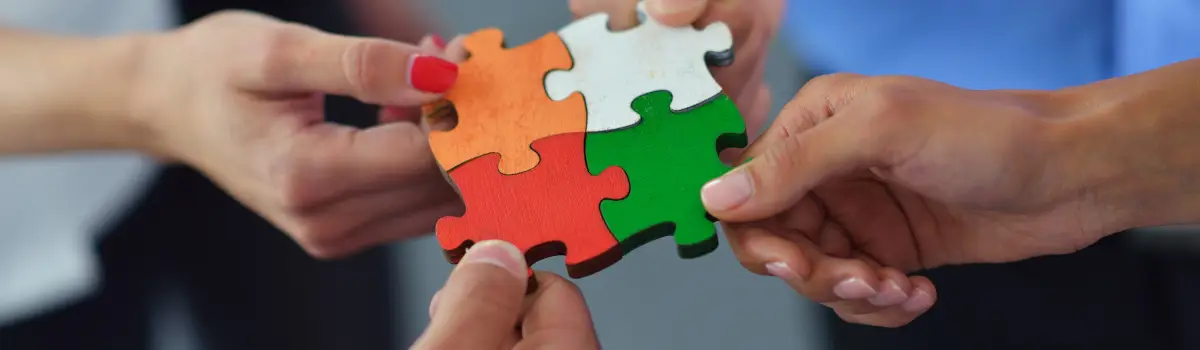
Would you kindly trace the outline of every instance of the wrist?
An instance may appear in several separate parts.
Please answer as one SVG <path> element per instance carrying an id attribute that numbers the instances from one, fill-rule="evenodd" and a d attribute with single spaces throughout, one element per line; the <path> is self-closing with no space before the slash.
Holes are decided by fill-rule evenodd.
<path id="1" fill-rule="evenodd" d="M 94 39 L 82 39 L 57 54 L 70 57 L 68 62 L 55 62 L 56 70 L 51 78 L 58 80 L 59 86 L 52 92 L 61 103 L 51 104 L 58 107 L 47 113 L 47 134 L 56 135 L 55 149 L 95 149 L 145 151 L 144 143 L 147 139 L 147 128 L 135 115 L 131 102 L 134 97 L 142 55 L 147 38 L 142 36 L 120 36 Z"/>
<path id="2" fill-rule="evenodd" d="M 1054 173 L 1063 176 L 1067 193 L 1075 198 L 1072 204 L 1081 210 L 1081 223 L 1103 236 L 1134 228 L 1200 222 L 1200 166 L 1200 158 L 1194 156 L 1194 150 L 1200 147 L 1200 118 L 1192 112 L 1200 108 L 1192 94 L 1181 87 L 1167 87 L 1160 83 L 1179 79 L 1163 72 L 1149 75 L 1120 78 L 1063 90 L 1056 93 L 1063 105 L 1064 117 L 1052 123 L 1054 144 L 1050 147 L 1057 153 Z"/>

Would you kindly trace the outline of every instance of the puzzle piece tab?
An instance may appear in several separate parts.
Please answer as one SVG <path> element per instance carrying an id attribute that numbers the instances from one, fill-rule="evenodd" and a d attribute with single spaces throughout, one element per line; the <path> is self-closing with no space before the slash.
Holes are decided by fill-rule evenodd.
<path id="1" fill-rule="evenodd" d="M 463 217 L 444 217 L 435 224 L 437 238 L 451 263 L 457 263 L 464 253 L 467 245 L 484 240 L 499 239 L 510 242 L 525 252 L 529 265 L 551 256 L 565 255 L 568 274 L 575 279 L 600 271 L 621 259 L 622 253 L 617 241 L 606 225 L 600 211 L 601 200 L 624 198 L 629 192 L 628 178 L 622 168 L 612 167 L 596 171 L 597 177 L 589 173 L 584 154 L 585 133 L 578 132 L 552 136 L 534 141 L 531 147 L 541 155 L 541 162 L 533 169 L 513 175 L 503 175 L 496 170 L 501 157 L 493 153 L 471 160 L 450 171 L 449 175 L 459 190 L 467 207 Z"/>
<path id="2" fill-rule="evenodd" d="M 588 167 L 592 174 L 616 165 L 625 170 L 630 182 L 629 195 L 623 199 L 602 201 L 600 208 L 606 222 L 626 253 L 647 242 L 673 234 L 681 257 L 691 258 L 710 253 L 717 245 L 714 223 L 701 202 L 700 195 L 702 185 L 730 170 L 720 159 L 718 153 L 725 148 L 744 148 L 747 143 L 746 127 L 738 109 L 726 95 L 720 94 L 710 101 L 685 111 L 672 111 L 672 93 L 665 91 L 654 91 L 637 98 L 632 104 L 633 110 L 640 114 L 642 121 L 631 127 L 619 130 L 587 134 L 586 149 Z"/>
<path id="3" fill-rule="evenodd" d="M 582 92 L 587 106 L 587 132 L 594 132 L 620 129 L 635 124 L 639 117 L 630 107 L 630 103 L 638 96 L 650 91 L 668 90 L 675 96 L 671 104 L 671 109 L 680 110 L 700 103 L 723 92 L 711 74 L 708 65 L 725 66 L 733 62 L 733 40 L 729 27 L 723 23 L 713 23 L 701 30 L 690 27 L 668 27 L 647 16 L 640 26 L 625 31 L 613 32 L 608 29 L 609 15 L 601 13 L 578 20 L 558 31 L 574 59 L 574 69 L 551 71 L 545 78 L 545 90 L 551 99 L 558 100 L 573 98 L 572 92 Z M 644 13 L 644 4 L 639 3 L 638 9 Z"/>
<path id="4" fill-rule="evenodd" d="M 463 43 L 470 55 L 460 66 L 458 82 L 443 96 L 452 103 L 458 119 L 456 127 L 447 131 L 431 131 L 430 145 L 441 168 L 449 171 L 469 160 L 490 153 L 499 153 L 499 171 L 504 174 L 514 174 L 534 168 L 539 163 L 539 156 L 529 146 L 535 140 L 553 135 L 584 131 L 586 127 L 586 108 L 581 94 L 563 95 L 556 102 L 546 96 L 543 84 L 545 73 L 555 69 L 568 69 L 573 65 L 570 54 L 557 34 L 551 33 L 524 45 L 510 49 L 503 49 L 503 34 L 499 29 L 490 28 L 475 32 L 466 37 Z"/>

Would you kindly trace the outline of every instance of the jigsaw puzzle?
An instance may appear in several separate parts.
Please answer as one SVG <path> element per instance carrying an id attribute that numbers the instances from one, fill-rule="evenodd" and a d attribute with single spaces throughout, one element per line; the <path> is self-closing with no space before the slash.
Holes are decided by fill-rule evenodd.
<path id="1" fill-rule="evenodd" d="M 532 147 L 541 157 L 541 162 L 533 169 L 513 175 L 505 175 L 496 171 L 501 156 L 492 153 L 470 161 L 448 172 L 464 201 L 466 211 L 462 217 L 446 217 L 439 220 L 435 229 L 438 241 L 454 263 L 465 253 L 465 248 L 474 242 L 491 239 L 501 239 L 512 243 L 524 252 L 530 264 L 548 257 L 565 254 L 568 274 L 577 278 L 591 274 L 616 262 L 622 255 L 615 237 L 609 230 L 598 209 L 602 200 L 622 198 L 629 194 L 629 183 L 624 170 L 612 166 L 593 176 L 588 170 L 584 155 L 585 133 L 578 132 L 551 136 L 534 141 Z"/>
<path id="2" fill-rule="evenodd" d="M 630 182 L 630 193 L 626 198 L 602 202 L 600 210 L 610 229 L 627 252 L 655 239 L 673 234 L 681 257 L 692 258 L 707 254 L 716 248 L 715 226 L 699 199 L 701 186 L 731 169 L 718 156 L 719 151 L 729 148 L 744 148 L 747 143 L 746 127 L 735 105 L 725 94 L 719 94 L 710 101 L 683 111 L 672 111 L 673 94 L 668 91 L 653 91 L 633 100 L 632 109 L 641 115 L 640 123 L 624 129 L 588 134 L 585 147 L 588 166 L 593 174 L 617 165 L 626 172 Z"/>
<path id="3" fill-rule="evenodd" d="M 739 111 L 712 77 L 709 68 L 733 63 L 733 42 L 727 25 L 718 22 L 702 27 L 668 28 L 644 16 L 641 25 L 625 31 L 609 31 L 607 14 L 582 18 L 560 30 L 514 48 L 505 48 L 502 31 L 490 27 L 470 34 L 463 42 L 470 55 L 460 66 L 460 78 L 443 100 L 424 106 L 424 117 L 430 125 L 457 117 L 451 129 L 430 131 L 430 145 L 438 162 L 467 205 L 462 216 L 443 217 L 434 229 L 449 262 L 457 263 L 471 243 L 497 238 L 514 243 L 524 252 L 530 265 L 551 256 L 565 255 L 568 275 L 576 279 L 602 271 L 645 242 L 673 235 L 681 257 L 696 258 L 717 247 L 714 219 L 706 213 L 700 199 L 700 186 L 730 170 L 717 156 L 722 149 L 746 147 L 746 128 Z"/>
<path id="4" fill-rule="evenodd" d="M 432 130 L 429 137 L 430 145 L 440 166 L 448 171 L 470 159 L 495 152 L 500 154 L 499 171 L 504 174 L 513 174 L 534 168 L 538 162 L 538 155 L 530 149 L 530 144 L 535 140 L 553 135 L 585 131 L 586 113 L 583 97 L 579 94 L 574 94 L 561 101 L 552 101 L 546 95 L 543 85 L 543 76 L 552 69 L 568 69 L 572 66 L 570 54 L 556 34 L 550 33 L 530 43 L 511 49 L 504 49 L 503 33 L 497 29 L 483 29 L 466 37 L 463 44 L 470 57 L 460 65 L 459 76 L 455 86 L 445 93 L 445 99 L 453 104 L 458 120 L 452 130 Z"/>
<path id="5" fill-rule="evenodd" d="M 719 21 L 699 30 L 689 27 L 672 28 L 661 24 L 646 15 L 640 25 L 627 31 L 613 32 L 608 29 L 609 15 L 601 13 L 585 17 L 565 27 L 558 32 L 574 60 L 574 68 L 553 71 L 546 75 L 545 89 L 552 100 L 569 99 L 575 92 L 582 92 L 587 108 L 587 132 L 595 132 L 624 128 L 637 123 L 638 115 L 629 108 L 635 97 L 651 91 L 668 90 L 674 94 L 671 109 L 680 110 L 702 103 L 723 91 L 711 75 L 708 66 L 726 66 L 733 62 L 732 36 L 727 26 Z M 643 4 L 638 4 L 639 12 L 644 10 Z"/>

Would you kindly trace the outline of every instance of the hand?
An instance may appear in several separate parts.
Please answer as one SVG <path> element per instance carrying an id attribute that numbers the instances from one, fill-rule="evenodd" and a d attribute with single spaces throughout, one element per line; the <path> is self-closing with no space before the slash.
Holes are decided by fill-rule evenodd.
<path id="1" fill-rule="evenodd" d="M 748 136 L 753 140 L 763 127 L 771 107 L 771 93 L 764 81 L 764 73 L 768 49 L 781 23 L 784 5 L 784 0 L 694 0 L 688 1 L 646 0 L 646 13 L 665 25 L 674 26 L 696 25 L 701 27 L 716 21 L 724 22 L 729 26 L 734 38 L 734 63 L 730 66 L 712 68 L 714 77 L 722 87 L 724 91 L 739 107 L 747 125 Z M 578 18 L 597 13 L 606 13 L 610 15 L 610 25 L 615 32 L 638 26 L 636 10 L 637 0 L 570 0 L 569 4 L 572 12 Z M 730 150 L 722 154 L 728 159 L 737 155 L 739 150 Z"/>
<path id="2" fill-rule="evenodd" d="M 589 311 L 581 293 L 572 283 L 552 273 L 537 272 L 538 290 L 526 297 L 527 279 L 527 265 L 521 253 L 511 244 L 501 241 L 484 241 L 472 247 L 453 271 L 442 290 L 435 294 L 430 305 L 430 325 L 412 348 L 419 349 L 600 349 Z"/>
<path id="3" fill-rule="evenodd" d="M 248 12 L 222 12 L 197 21 L 177 31 L 150 38 L 135 85 L 132 115 L 152 131 L 151 152 L 194 166 L 249 207 L 292 236 L 307 251 L 320 259 L 347 255 L 372 245 L 429 232 L 439 217 L 463 211 L 461 203 L 436 166 L 427 142 L 427 134 L 413 121 L 386 123 L 366 130 L 324 122 L 324 94 L 348 95 L 367 103 L 391 106 L 414 106 L 434 100 L 456 80 L 457 66 L 435 56 L 440 52 L 425 39 L 425 48 L 387 40 L 339 36 Z"/>
<path id="4" fill-rule="evenodd" d="M 966 90 L 928 80 L 906 77 L 869 77 L 841 74 L 819 77 L 805 85 L 764 135 L 746 150 L 743 157 L 753 159 L 705 186 L 702 196 L 708 210 L 724 223 L 731 245 L 742 264 L 752 272 L 780 277 L 799 293 L 834 309 L 847 322 L 893 327 L 908 323 L 933 305 L 938 294 L 929 279 L 905 274 L 948 264 L 1007 262 L 1042 255 L 1072 253 L 1125 226 L 1122 213 L 1099 201 L 1095 185 L 1082 180 L 1078 161 L 1077 145 L 1064 141 L 1062 119 L 1071 114 L 1065 95 L 1048 92 Z"/>

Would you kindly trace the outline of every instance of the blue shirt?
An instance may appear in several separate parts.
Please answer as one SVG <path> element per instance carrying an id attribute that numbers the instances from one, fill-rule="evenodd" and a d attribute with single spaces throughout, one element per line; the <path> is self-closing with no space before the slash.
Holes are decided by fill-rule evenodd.
<path id="1" fill-rule="evenodd" d="M 870 75 L 899 74 L 919 76 L 973 89 L 1056 89 L 1139 72 L 1200 56 L 1200 0 L 790 0 L 788 6 L 784 35 L 793 40 L 793 47 L 814 73 L 852 72 Z"/>

